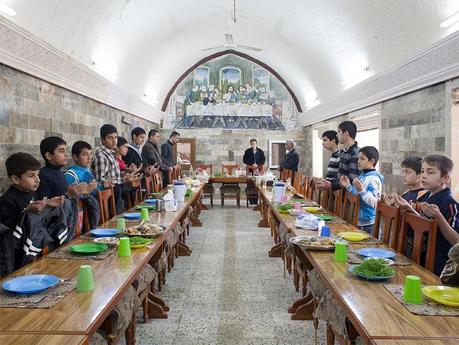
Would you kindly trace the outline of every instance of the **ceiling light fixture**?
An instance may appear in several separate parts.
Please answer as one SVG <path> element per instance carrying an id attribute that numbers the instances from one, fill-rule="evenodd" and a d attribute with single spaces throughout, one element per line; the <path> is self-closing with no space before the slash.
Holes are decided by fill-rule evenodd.
<path id="1" fill-rule="evenodd" d="M 16 13 L 13 9 L 6 5 L 0 2 L 0 12 L 5 14 L 9 16 L 15 16 L 16 14 Z"/>
<path id="2" fill-rule="evenodd" d="M 458 22 L 459 22 L 459 11 L 449 17 L 440 24 L 440 26 L 445 28 L 449 27 L 454 24 Z"/>

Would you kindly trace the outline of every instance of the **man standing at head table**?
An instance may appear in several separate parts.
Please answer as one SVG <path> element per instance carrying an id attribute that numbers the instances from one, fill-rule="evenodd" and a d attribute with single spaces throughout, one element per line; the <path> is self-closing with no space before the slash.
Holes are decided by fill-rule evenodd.
<path id="1" fill-rule="evenodd" d="M 285 157 L 279 168 L 280 172 L 284 169 L 292 170 L 294 172 L 298 171 L 299 161 L 299 155 L 295 148 L 295 143 L 292 139 L 288 139 L 286 142 L 285 146 L 288 151 L 288 152 Z"/>
<path id="2" fill-rule="evenodd" d="M 243 157 L 243 162 L 247 167 L 249 174 L 262 173 L 263 171 L 263 166 L 265 163 L 265 156 L 263 150 L 257 147 L 257 139 L 251 139 L 250 142 L 251 147 L 246 150 Z"/>

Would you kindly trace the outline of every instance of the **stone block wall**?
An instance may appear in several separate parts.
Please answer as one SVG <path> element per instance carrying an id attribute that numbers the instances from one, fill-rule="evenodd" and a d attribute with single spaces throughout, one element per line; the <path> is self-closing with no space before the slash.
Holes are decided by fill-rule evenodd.
<path id="1" fill-rule="evenodd" d="M 156 124 L 111 107 L 29 75 L 4 65 L 0 64 L 0 194 L 6 189 L 9 184 L 4 163 L 7 157 L 13 153 L 22 151 L 29 153 L 40 159 L 39 146 L 40 141 L 47 136 L 55 135 L 60 136 L 68 142 L 68 151 L 75 141 L 82 140 L 88 141 L 92 145 L 99 145 L 99 128 L 107 122 L 117 126 L 120 135 L 128 137 L 131 128 L 142 125 L 145 129 L 158 128 Z"/>
<path id="2" fill-rule="evenodd" d="M 446 101 L 445 83 L 432 86 L 383 102 L 381 110 L 380 149 L 380 169 L 385 178 L 385 192 L 402 192 L 405 188 L 401 180 L 401 162 L 408 156 L 418 155 L 422 157 L 432 153 L 446 153 L 446 139 L 447 135 L 445 109 L 450 105 Z"/>
<path id="3" fill-rule="evenodd" d="M 300 169 L 306 170 L 310 164 L 310 156 L 306 155 L 310 145 L 304 130 L 300 129 L 294 132 L 283 131 L 251 130 L 227 130 L 214 128 L 210 129 L 179 129 L 178 131 L 183 138 L 196 138 L 196 162 L 199 164 L 213 164 L 215 173 L 221 171 L 221 164 L 226 161 L 235 161 L 242 164 L 243 155 L 245 150 L 250 147 L 249 140 L 252 138 L 256 138 L 259 146 L 265 153 L 267 163 L 268 165 L 268 140 L 279 140 L 292 139 L 296 142 L 296 146 L 300 156 Z M 161 136 L 162 140 L 167 139 L 171 131 L 170 129 L 161 129 Z"/>

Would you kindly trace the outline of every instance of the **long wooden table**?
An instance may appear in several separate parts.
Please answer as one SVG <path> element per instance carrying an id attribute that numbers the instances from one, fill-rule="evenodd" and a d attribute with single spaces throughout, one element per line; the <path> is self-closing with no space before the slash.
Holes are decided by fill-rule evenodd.
<path id="1" fill-rule="evenodd" d="M 153 257 L 161 253 L 164 243 L 171 234 L 172 229 L 184 213 L 192 206 L 201 201 L 203 184 L 199 188 L 195 188 L 192 196 L 179 206 L 177 212 L 150 212 L 150 221 L 167 226 L 167 230 L 150 245 L 143 248 L 132 250 L 132 255 L 128 257 L 118 257 L 116 253 L 103 260 L 59 259 L 57 258 L 43 257 L 20 269 L 5 279 L 18 275 L 43 273 L 55 275 L 62 278 L 76 277 L 80 265 L 87 264 L 92 266 L 96 288 L 91 292 L 85 293 L 79 293 L 74 290 L 65 297 L 62 301 L 52 308 L 44 309 L 0 308 L 0 335 L 15 333 L 28 333 L 56 335 L 83 335 L 89 338 L 102 323 L 108 314 L 125 293 L 144 266 L 150 262 Z M 68 245 L 81 243 L 89 240 L 81 237 L 72 241 Z M 112 225 L 117 220 L 112 220 L 102 226 Z"/>
<path id="2" fill-rule="evenodd" d="M 431 338 L 439 340 L 455 341 L 459 342 L 459 317 L 423 316 L 412 314 L 386 290 L 381 282 L 370 282 L 355 278 L 347 272 L 348 263 L 334 263 L 332 252 L 307 251 L 295 245 L 295 252 L 300 259 L 304 260 L 304 264 L 315 268 L 332 292 L 334 296 L 343 308 L 347 316 L 360 335 L 368 342 L 378 339 L 422 339 Z M 413 262 L 410 266 L 394 266 L 397 274 L 386 283 L 403 284 L 406 275 L 415 275 L 420 277 L 424 285 L 439 284 L 439 278 L 432 273 Z M 317 232 L 304 230 L 295 228 L 295 217 L 279 213 L 270 201 L 272 191 L 268 188 L 259 190 L 262 199 L 269 203 L 271 215 L 286 228 L 290 236 L 307 235 L 317 235 Z M 334 234 L 343 231 L 356 231 L 357 229 L 349 224 L 335 224 L 328 224 Z M 309 309 L 312 313 L 312 296 L 306 295 L 302 302 L 304 306 L 308 304 Z M 367 245 L 351 245 L 355 248 L 369 246 Z"/>
<path id="3" fill-rule="evenodd" d="M 27 334 L 0 334 L 0 344 L 5 345 L 21 345 L 25 344 L 42 345 L 63 345 L 61 344 L 70 345 L 89 345 L 89 341 L 88 337 L 81 335 L 49 335 Z"/>

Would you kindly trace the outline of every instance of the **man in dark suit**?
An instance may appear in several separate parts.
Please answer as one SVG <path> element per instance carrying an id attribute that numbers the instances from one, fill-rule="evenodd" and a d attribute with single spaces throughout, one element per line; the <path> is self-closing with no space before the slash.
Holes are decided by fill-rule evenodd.
<path id="1" fill-rule="evenodd" d="M 156 166 L 162 171 L 163 175 L 163 186 L 165 187 L 169 182 L 168 175 L 170 170 L 173 168 L 171 167 L 163 161 L 158 145 L 160 138 L 159 132 L 155 129 L 151 129 L 148 134 L 148 139 L 142 149 L 142 156 L 145 162 L 150 166 Z"/>
<path id="2" fill-rule="evenodd" d="M 258 172 L 261 173 L 263 170 L 263 166 L 265 163 L 265 156 L 263 150 L 257 147 L 257 139 L 251 139 L 250 142 L 251 147 L 246 150 L 243 157 L 243 163 L 247 166 L 249 174 L 254 174 Z"/>
<path id="3" fill-rule="evenodd" d="M 258 174 L 263 172 L 263 166 L 265 162 L 265 156 L 263 150 L 257 147 L 257 139 L 251 139 L 250 142 L 251 147 L 246 150 L 243 157 L 243 161 L 247 168 L 247 172 L 250 174 Z M 246 189 L 246 195 L 249 200 L 250 204 L 258 204 L 258 193 L 253 183 L 248 183 Z"/>
<path id="4" fill-rule="evenodd" d="M 177 131 L 173 131 L 170 135 L 168 140 L 161 146 L 161 155 L 163 159 L 164 163 L 165 163 L 170 166 L 173 166 L 177 164 L 174 160 L 173 155 L 173 146 L 179 141 L 180 135 Z"/>
<path id="5" fill-rule="evenodd" d="M 287 139 L 285 146 L 288 151 L 288 152 L 285 157 L 279 168 L 280 172 L 284 169 L 288 169 L 294 171 L 294 172 L 298 171 L 299 159 L 299 155 L 295 148 L 295 144 L 293 140 L 289 139 L 288 141 Z"/>

